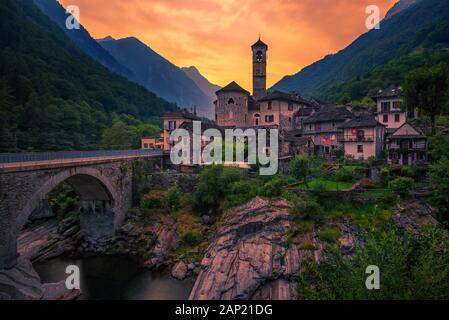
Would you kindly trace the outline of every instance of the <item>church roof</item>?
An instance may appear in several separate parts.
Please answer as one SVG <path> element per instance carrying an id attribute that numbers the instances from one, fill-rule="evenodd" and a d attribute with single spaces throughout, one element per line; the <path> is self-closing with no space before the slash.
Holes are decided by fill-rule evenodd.
<path id="1" fill-rule="evenodd" d="M 231 83 L 221 89 L 217 91 L 216 90 L 216 94 L 223 92 L 241 92 L 250 95 L 250 93 L 246 90 L 244 89 L 240 86 L 234 81 L 231 82 Z"/>
<path id="2" fill-rule="evenodd" d="M 252 48 L 261 47 L 267 49 L 268 49 L 268 45 L 263 42 L 260 38 L 260 36 L 258 40 L 258 41 L 252 45 Z"/>

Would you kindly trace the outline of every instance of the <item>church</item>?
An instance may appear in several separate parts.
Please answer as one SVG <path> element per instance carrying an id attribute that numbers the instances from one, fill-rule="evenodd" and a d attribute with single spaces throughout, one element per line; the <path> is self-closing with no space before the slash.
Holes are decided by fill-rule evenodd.
<path id="1" fill-rule="evenodd" d="M 310 102 L 303 99 L 296 94 L 277 91 L 267 93 L 266 82 L 267 84 L 267 56 L 268 46 L 260 39 L 252 45 L 253 85 L 253 93 L 252 94 L 240 86 L 234 81 L 216 92 L 217 98 L 215 102 L 215 121 L 218 126 L 225 127 L 276 127 L 280 129 L 289 130 L 295 127 L 295 119 L 294 115 L 303 108 L 311 107 Z"/>

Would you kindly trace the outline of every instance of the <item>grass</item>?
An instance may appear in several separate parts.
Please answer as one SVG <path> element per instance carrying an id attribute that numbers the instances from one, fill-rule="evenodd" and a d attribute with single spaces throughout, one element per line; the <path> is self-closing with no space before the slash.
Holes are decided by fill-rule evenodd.
<path id="1" fill-rule="evenodd" d="M 338 239 L 340 236 L 340 231 L 338 227 L 324 227 L 320 232 L 319 239 L 320 237 L 320 240 L 330 243 L 335 243 Z"/>
<path id="2" fill-rule="evenodd" d="M 349 182 L 337 182 L 333 180 L 319 179 L 315 179 L 308 182 L 308 188 L 305 183 L 298 185 L 298 188 L 302 190 L 308 190 L 313 188 L 317 186 L 324 186 L 325 189 L 331 191 L 342 190 L 346 190 L 350 189 L 353 185 L 355 183 Z"/>

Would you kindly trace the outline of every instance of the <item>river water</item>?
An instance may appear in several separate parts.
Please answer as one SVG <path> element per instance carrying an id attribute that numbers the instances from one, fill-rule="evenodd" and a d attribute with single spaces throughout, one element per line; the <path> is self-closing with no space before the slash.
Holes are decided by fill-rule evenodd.
<path id="1" fill-rule="evenodd" d="M 80 269 L 80 284 L 82 292 L 81 299 L 92 300 L 102 300 L 106 299 L 123 300 L 183 300 L 187 299 L 194 284 L 193 278 L 182 281 L 175 280 L 168 273 L 159 273 L 146 270 L 140 267 L 140 262 L 130 257 L 114 256 L 95 256 L 93 257 L 85 257 L 77 259 L 72 258 L 60 257 L 43 262 L 34 264 L 34 267 L 40 276 L 43 283 L 58 282 L 67 278 L 65 272 L 67 265 L 77 265 Z"/>

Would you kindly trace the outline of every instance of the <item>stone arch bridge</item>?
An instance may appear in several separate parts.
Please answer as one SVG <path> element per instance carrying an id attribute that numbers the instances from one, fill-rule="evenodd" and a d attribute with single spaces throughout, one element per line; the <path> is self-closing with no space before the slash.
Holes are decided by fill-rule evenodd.
<path id="1" fill-rule="evenodd" d="M 108 151 L 74 152 L 37 153 L 29 154 L 0 154 L 0 269 L 7 269 L 13 267 L 17 262 L 17 236 L 33 212 L 46 198 L 48 193 L 63 182 L 69 183 L 78 195 L 80 200 L 80 218 L 81 228 L 87 237 L 98 238 L 107 237 L 114 234 L 125 219 L 126 213 L 132 204 L 133 162 L 137 159 L 142 159 L 155 170 L 161 169 L 163 161 L 162 151 L 136 151 Z"/>

